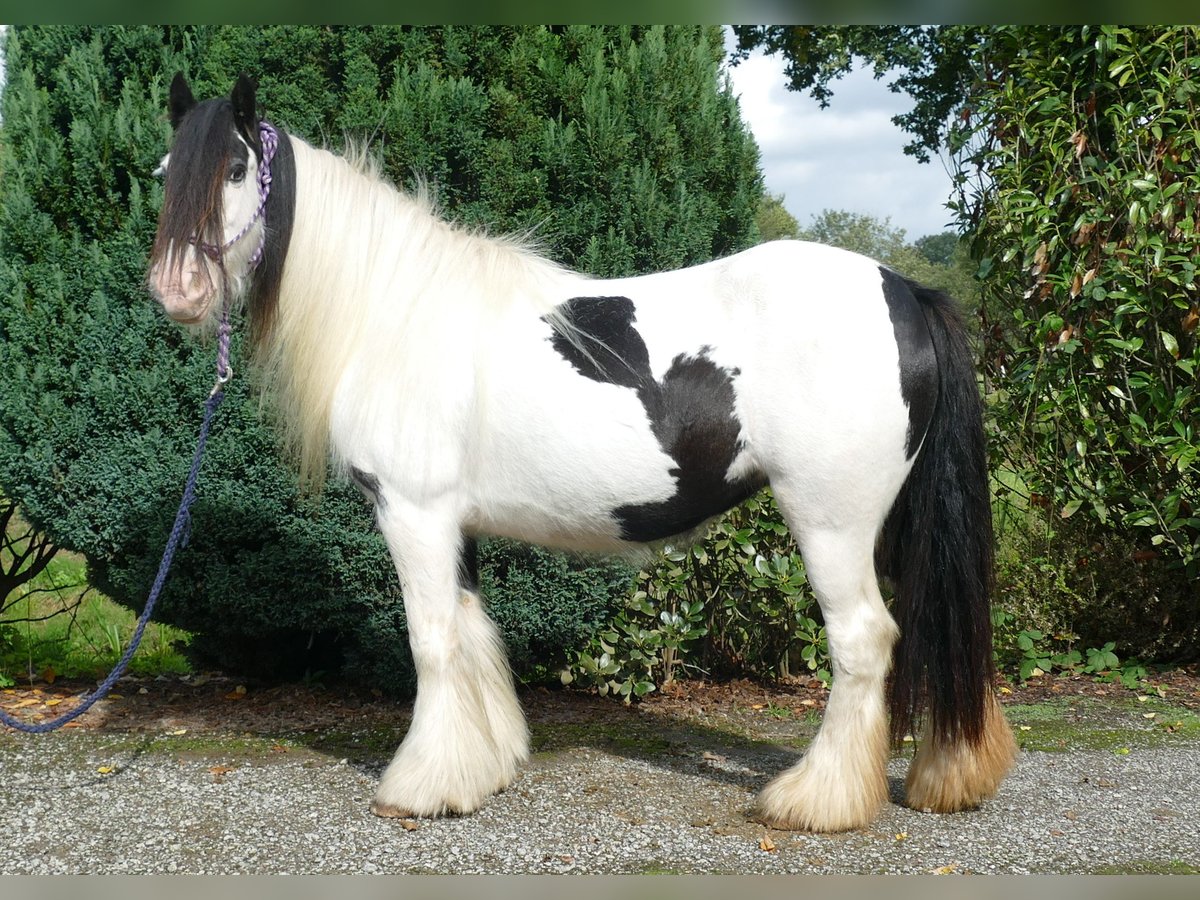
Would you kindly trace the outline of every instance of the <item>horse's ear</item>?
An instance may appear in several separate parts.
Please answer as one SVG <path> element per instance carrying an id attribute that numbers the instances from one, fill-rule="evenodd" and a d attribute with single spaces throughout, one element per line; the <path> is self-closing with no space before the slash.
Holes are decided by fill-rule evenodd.
<path id="1" fill-rule="evenodd" d="M 239 77 L 233 89 L 231 97 L 236 126 L 243 137 L 254 150 L 256 154 L 261 156 L 261 146 L 256 105 L 257 84 L 255 80 L 243 73 Z"/>
<path id="2" fill-rule="evenodd" d="M 180 123 L 188 111 L 194 106 L 196 102 L 189 86 L 182 72 L 177 72 L 172 81 L 169 93 L 169 111 L 172 130 L 177 129 Z"/>

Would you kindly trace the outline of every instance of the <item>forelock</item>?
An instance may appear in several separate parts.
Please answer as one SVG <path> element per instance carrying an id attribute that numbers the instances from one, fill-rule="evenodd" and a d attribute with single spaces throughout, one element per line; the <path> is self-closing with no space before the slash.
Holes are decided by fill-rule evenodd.
<path id="1" fill-rule="evenodd" d="M 228 98 L 200 102 L 188 112 L 180 123 L 171 146 L 164 185 L 164 201 L 152 256 L 157 259 L 173 244 L 178 247 L 195 238 L 208 243 L 219 244 L 222 230 L 222 187 L 231 150 L 246 145 L 236 138 L 232 105 Z"/>

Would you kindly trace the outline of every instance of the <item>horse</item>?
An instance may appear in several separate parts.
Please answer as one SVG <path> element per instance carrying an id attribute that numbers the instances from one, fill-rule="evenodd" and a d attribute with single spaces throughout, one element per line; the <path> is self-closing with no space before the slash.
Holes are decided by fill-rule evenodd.
<path id="1" fill-rule="evenodd" d="M 989 601 L 993 539 L 982 407 L 965 325 L 953 301 L 864 256 L 813 243 L 780 240 L 684 269 L 601 281 L 559 266 L 522 240 L 464 229 L 440 217 L 423 189 L 408 193 L 387 182 L 365 153 L 338 155 L 273 127 L 256 113 L 256 82 L 242 75 L 228 96 L 197 102 L 183 74 L 174 76 L 168 100 L 172 137 L 147 281 L 169 318 L 199 332 L 244 304 L 255 358 L 279 408 L 280 427 L 304 477 L 318 485 L 328 463 L 368 495 L 400 580 L 418 686 L 411 725 L 379 781 L 370 809 L 382 817 L 467 815 L 512 783 L 529 754 L 529 736 L 501 637 L 485 608 L 474 563 L 477 536 L 496 535 L 582 553 L 620 554 L 687 539 L 717 515 L 769 484 L 804 561 L 827 631 L 833 683 L 820 729 L 802 757 L 760 789 L 752 815 L 772 827 L 829 833 L 866 826 L 889 798 L 886 766 L 892 745 L 925 724 L 905 782 L 905 802 L 914 809 L 945 813 L 974 808 L 995 794 L 1015 756 L 1015 743 L 995 696 Z M 880 577 L 895 591 L 890 610 L 880 590 Z"/>

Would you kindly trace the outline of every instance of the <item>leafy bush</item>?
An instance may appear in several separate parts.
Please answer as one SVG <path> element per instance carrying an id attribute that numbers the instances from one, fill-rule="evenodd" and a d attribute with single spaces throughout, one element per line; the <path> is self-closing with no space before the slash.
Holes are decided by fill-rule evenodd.
<path id="1" fill-rule="evenodd" d="M 668 547 L 654 565 L 637 574 L 638 588 L 609 626 L 574 656 L 562 680 L 596 686 L 603 693 L 613 693 L 628 701 L 671 681 L 678 671 L 719 676 L 742 674 L 776 677 L 807 673 L 829 683 L 828 649 L 819 609 L 807 582 L 802 563 L 769 490 L 765 490 L 711 525 L 700 544 Z"/>
<path id="2" fill-rule="evenodd" d="M 1157 553 L 1170 563 L 1165 579 L 1191 582 L 1192 610 L 1174 621 L 1185 630 L 1196 628 L 1196 579 L 1200 577 L 1200 487 L 1197 480 L 1197 367 L 1200 363 L 1196 275 L 1200 236 L 1200 121 L 1195 74 L 1200 28 L 1083 28 L 1000 29 L 991 35 L 970 120 L 977 128 L 959 151 L 965 169 L 983 173 L 972 194 L 959 208 L 964 221 L 974 225 L 987 320 L 984 360 L 996 423 L 996 454 L 1018 470 L 1036 498 L 1060 517 L 1085 519 L 1085 548 L 1105 534 L 1135 554 Z"/>
<path id="3" fill-rule="evenodd" d="M 1014 500 L 1025 490 L 1019 478 L 1004 477 L 1003 499 L 997 504 L 998 539 L 993 622 L 997 660 L 1004 673 L 1024 680 L 1038 671 L 1098 672 L 1106 668 L 1125 676 L 1142 670 L 1140 660 L 1171 660 L 1187 654 L 1180 635 L 1195 634 L 1195 626 L 1173 617 L 1191 615 L 1195 604 L 1185 579 L 1173 578 L 1166 562 L 1159 557 L 1138 557 L 1129 539 L 1111 531 L 1094 535 L 1082 517 L 1064 520 L 1055 512 Z M 1117 658 L 1115 662 L 1104 655 L 1105 648 Z"/>

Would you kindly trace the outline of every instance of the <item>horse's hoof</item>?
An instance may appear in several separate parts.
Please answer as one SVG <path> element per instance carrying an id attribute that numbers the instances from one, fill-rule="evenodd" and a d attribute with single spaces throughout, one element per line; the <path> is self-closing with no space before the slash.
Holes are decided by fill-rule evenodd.
<path id="1" fill-rule="evenodd" d="M 412 819 L 417 817 L 411 811 L 404 808 L 389 804 L 381 803 L 377 801 L 372 801 L 369 808 L 374 815 L 384 818 Z"/>

